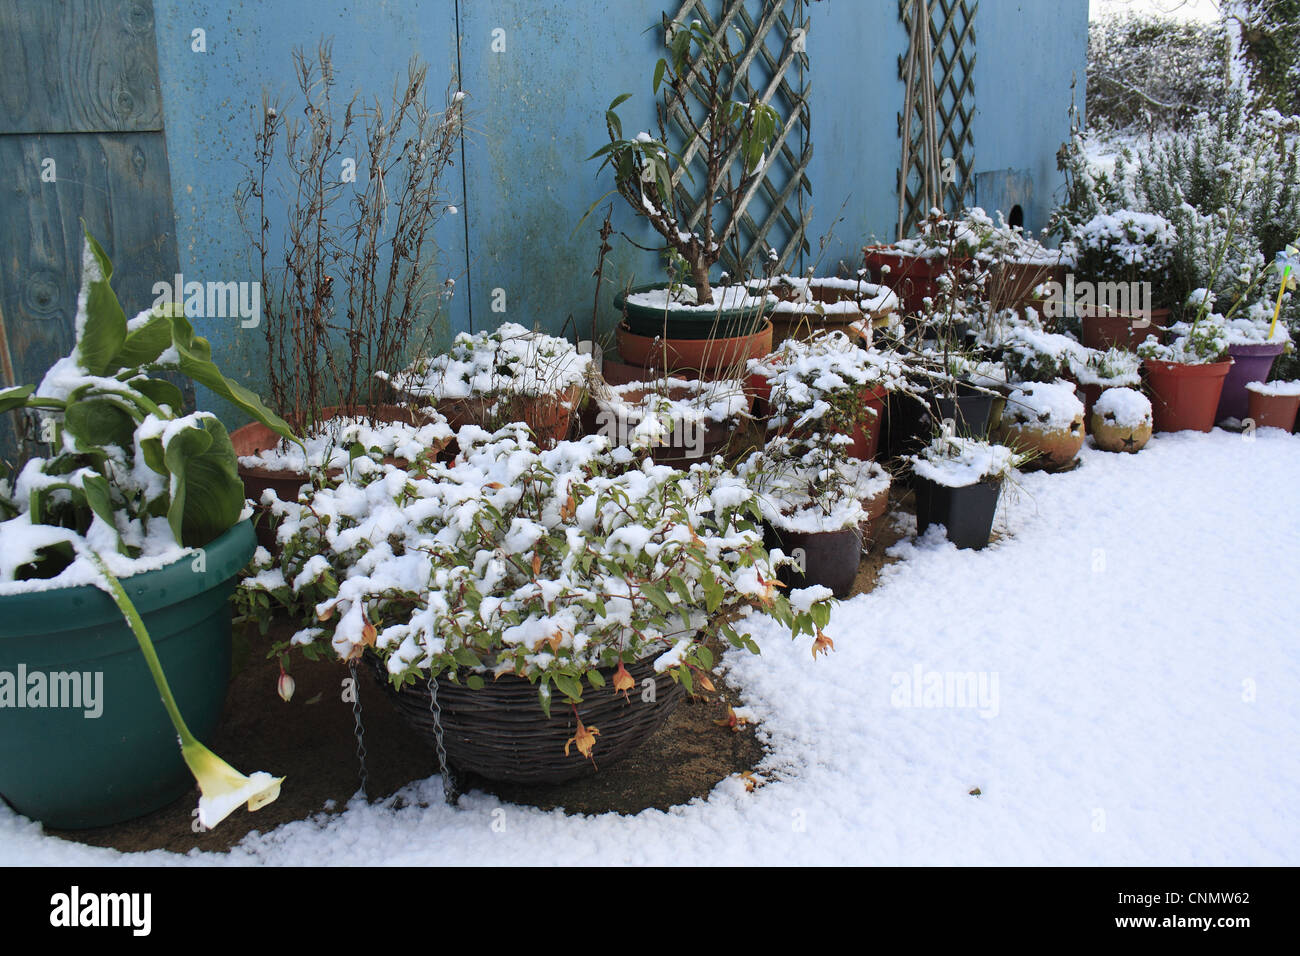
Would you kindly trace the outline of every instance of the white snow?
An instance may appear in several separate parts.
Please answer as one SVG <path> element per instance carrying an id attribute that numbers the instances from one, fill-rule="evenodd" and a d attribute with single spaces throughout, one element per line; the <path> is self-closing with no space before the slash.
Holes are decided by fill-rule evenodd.
<path id="1" fill-rule="evenodd" d="M 1102 416 L 1103 419 L 1122 428 L 1133 428 L 1153 424 L 1151 401 L 1139 391 L 1128 388 L 1111 388 L 1105 390 L 1093 406 L 1093 412 Z"/>
<path id="2" fill-rule="evenodd" d="M 1253 382 L 1247 384 L 1246 388 L 1261 395 L 1272 396 L 1293 396 L 1300 395 L 1300 380 L 1295 381 Z"/>
<path id="3" fill-rule="evenodd" d="M 586 817 L 510 804 L 478 791 L 447 807 L 436 775 L 373 805 L 359 802 L 243 839 L 230 853 L 128 854 L 43 835 L 39 826 L 0 808 L 0 863 L 60 865 L 176 864 L 409 865 L 611 864 L 1300 865 L 1300 649 L 1294 639 L 1295 541 L 1300 528 L 1300 439 L 1269 430 L 1248 439 L 1224 432 L 1159 435 L 1138 455 L 1114 456 L 1084 448 L 1082 467 L 1067 475 L 1026 474 L 1005 492 L 996 528 L 1005 535 L 984 551 L 959 551 L 936 533 L 894 548 L 902 563 L 886 568 L 876 590 L 837 607 L 826 630 L 837 650 L 814 661 L 807 635 L 792 643 L 775 624 L 753 623 L 762 656 L 731 652 L 722 661 L 768 748 L 752 793 L 737 776 L 723 781 L 705 798 L 665 811 Z M 986 694 L 945 700 L 943 690 L 968 684 Z M 289 778 L 284 786 L 312 788 L 313 781 Z"/>
<path id="4" fill-rule="evenodd" d="M 1069 428 L 1074 421 L 1083 419 L 1084 406 L 1077 396 L 1073 384 L 1059 380 L 1053 383 L 1026 383 L 1012 390 L 1006 400 L 1005 408 L 1002 414 L 1004 422 L 1022 424 L 1054 430 Z"/>

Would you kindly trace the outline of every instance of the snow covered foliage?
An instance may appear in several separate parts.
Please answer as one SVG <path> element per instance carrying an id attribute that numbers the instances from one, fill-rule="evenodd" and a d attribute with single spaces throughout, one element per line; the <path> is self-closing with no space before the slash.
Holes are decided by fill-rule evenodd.
<path id="1" fill-rule="evenodd" d="M 182 395 L 174 383 L 148 374 L 153 369 L 173 369 L 202 384 L 288 438 L 289 428 L 248 390 L 224 378 L 211 360 L 209 345 L 170 304 L 127 319 L 110 285 L 112 266 L 99 244 L 87 234 L 75 324 L 76 340 L 72 353 L 53 364 L 39 385 L 0 389 L 0 413 L 22 408 L 39 416 L 45 454 L 29 458 L 10 480 L 0 481 L 0 589 L 13 590 L 97 583 L 101 577 L 83 556 L 88 551 L 101 555 L 111 571 L 119 577 L 159 567 L 181 556 L 183 548 L 204 546 L 232 527 L 244 512 L 245 502 L 233 448 L 222 422 L 206 411 L 184 414 Z"/>
<path id="2" fill-rule="evenodd" d="M 785 437 L 777 437 L 762 451 L 754 452 L 737 467 L 737 474 L 753 490 L 765 521 L 783 531 L 802 533 L 833 532 L 857 527 L 869 517 L 867 505 L 880 494 L 888 493 L 891 477 L 875 462 L 843 457 L 830 459 Z"/>
<path id="3" fill-rule="evenodd" d="M 948 487 L 962 487 L 990 479 L 1003 480 L 1024 462 L 1025 458 L 1007 447 L 977 439 L 950 435 L 941 435 L 932 440 L 918 455 L 908 456 L 913 472 L 918 476 Z"/>
<path id="4" fill-rule="evenodd" d="M 1116 134 L 1173 130 L 1199 113 L 1221 109 L 1227 86 L 1229 40 L 1223 22 L 1208 23 L 1150 15 L 1130 14 L 1095 18 L 1089 23 L 1087 86 L 1088 126 L 1097 130 Z"/>
<path id="5" fill-rule="evenodd" d="M 261 551 L 243 585 L 245 605 L 282 604 L 305 625 L 281 650 L 301 645 L 309 656 L 359 657 L 368 647 L 384 661 L 395 686 L 443 672 L 475 689 L 496 676 L 513 673 L 537 684 L 542 708 L 550 708 L 553 690 L 575 703 L 586 693 L 611 693 L 599 671 L 649 657 L 686 685 L 714 665 L 703 639 L 719 633 L 734 646 L 758 649 L 743 628 L 750 613 L 763 610 L 796 634 L 818 632 L 831 608 L 825 600 L 797 612 L 776 589 L 776 564 L 763 549 L 755 494 L 718 460 L 682 472 L 644 460 L 596 435 L 540 452 L 520 424 L 492 433 L 468 424 L 458 434 L 460 453 L 451 464 L 421 460 L 413 471 L 360 458 L 349 477 L 325 483 L 306 504 L 272 501 L 283 551 L 278 559 Z"/>

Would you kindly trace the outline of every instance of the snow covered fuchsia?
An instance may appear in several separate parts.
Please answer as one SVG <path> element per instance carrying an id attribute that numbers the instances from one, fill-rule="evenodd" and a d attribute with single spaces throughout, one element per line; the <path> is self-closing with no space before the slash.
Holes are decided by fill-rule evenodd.
<path id="1" fill-rule="evenodd" d="M 154 369 L 173 369 L 204 385 L 291 441 L 290 429 L 252 393 L 225 378 L 211 361 L 208 344 L 169 303 L 128 320 L 111 288 L 112 265 L 98 244 L 87 232 L 74 350 L 49 369 L 39 385 L 0 390 L 0 413 L 21 408 L 40 416 L 50 454 L 25 461 L 13 482 L 0 481 L 0 600 L 26 601 L 35 592 L 62 591 L 70 596 L 67 608 L 45 623 L 52 633 L 84 639 L 91 655 L 116 642 L 121 628 L 95 622 L 89 632 L 77 616 L 87 614 L 88 598 L 75 599 L 76 587 L 91 585 L 107 592 L 134 637 L 180 744 L 182 758 L 201 787 L 199 822 L 212 827 L 243 801 L 253 810 L 276 797 L 280 780 L 263 773 L 244 778 L 202 745 L 182 717 L 136 602 L 147 604 L 155 620 L 167 622 L 167 639 L 190 638 L 181 669 L 195 709 L 208 730 L 215 724 L 227 678 L 230 619 L 223 602 L 232 578 L 252 553 L 252 537 L 231 443 L 221 423 L 210 413 L 184 414 L 181 393 L 173 383 L 148 375 Z M 160 715 L 134 700 L 136 688 L 125 677 L 107 714 L 109 764 L 103 772 L 113 780 L 88 782 L 81 806 L 56 801 L 57 812 L 88 826 L 144 814 L 175 798 L 173 776 L 184 780 L 185 769 L 154 753 Z M 39 738 L 19 741 L 33 757 L 26 772 L 57 780 L 75 779 L 81 763 L 103 765 L 105 753 L 77 753 L 93 736 L 49 724 L 66 745 L 53 749 Z M 215 644 L 226 668 L 195 676 L 191 662 L 209 663 L 208 646 Z M 137 780 L 130 770 L 146 766 L 153 780 Z M 23 808 L 45 819 L 43 801 Z M 24 648 L 21 632 L 2 649 Z M 135 601 L 120 581 L 129 578 Z M 208 569 L 208 551 L 219 568 Z M 188 627 L 177 618 L 189 610 Z"/>
<path id="2" fill-rule="evenodd" d="M 600 672 L 645 660 L 689 689 L 708 686 L 714 659 L 705 639 L 716 635 L 757 653 L 744 624 L 751 615 L 768 614 L 791 632 L 830 644 L 822 629 L 830 613 L 829 593 L 781 595 L 776 574 L 784 559 L 764 550 L 754 493 L 716 459 L 683 472 L 651 462 L 596 435 L 541 451 L 519 423 L 492 433 L 466 425 L 459 432 L 460 455 L 451 463 L 421 462 L 422 474 L 360 458 L 350 475 L 317 488 L 307 503 L 275 502 L 283 551 L 278 560 L 260 551 L 243 586 L 248 606 L 270 612 L 260 594 L 287 608 L 305 626 L 277 649 L 349 660 L 373 653 L 396 689 L 436 676 L 475 689 L 509 675 L 535 685 L 539 719 L 563 708 L 581 708 L 589 696 L 623 692 Z"/>

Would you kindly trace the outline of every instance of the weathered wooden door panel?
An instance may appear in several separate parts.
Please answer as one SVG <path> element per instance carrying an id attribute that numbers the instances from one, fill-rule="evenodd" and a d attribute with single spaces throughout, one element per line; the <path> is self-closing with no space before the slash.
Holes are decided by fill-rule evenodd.
<path id="1" fill-rule="evenodd" d="M 149 0 L 51 0 L 47 2 L 0 1 L 0 243 L 0 385 L 37 382 L 52 362 L 71 348 L 81 260 L 82 220 L 103 245 L 115 265 L 114 287 L 129 316 L 151 305 L 153 283 L 171 279 L 177 270 L 175 230 L 153 31 L 153 8 Z M 0 460 L 12 460 L 16 449 L 13 419 L 0 420 Z"/>
<path id="2" fill-rule="evenodd" d="M 162 130 L 162 112 L 151 0 L 0 0 L 0 64 L 4 64 L 0 87 L 0 130 L 7 134 L 41 132 Z"/>

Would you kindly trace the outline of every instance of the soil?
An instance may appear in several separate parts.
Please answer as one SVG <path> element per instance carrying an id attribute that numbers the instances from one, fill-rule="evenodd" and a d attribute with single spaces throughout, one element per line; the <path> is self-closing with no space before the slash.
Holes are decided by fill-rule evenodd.
<path id="1" fill-rule="evenodd" d="M 226 714 L 211 748 L 241 771 L 267 770 L 286 777 L 279 799 L 254 813 L 236 811 L 211 832 L 197 832 L 197 790 L 154 814 L 115 826 L 89 830 L 48 832 L 73 841 L 123 850 L 225 851 L 251 831 L 268 831 L 284 823 L 341 810 L 360 788 L 352 707 L 341 699 L 348 668 L 338 662 L 294 662 L 296 691 L 288 704 L 275 693 L 279 666 L 263 657 L 270 640 L 253 632 L 236 636 L 236 673 L 228 694 Z M 544 787 L 497 784 L 472 777 L 464 782 L 465 788 L 489 791 L 510 802 L 582 814 L 612 813 L 631 814 L 647 808 L 665 809 L 707 795 L 721 779 L 753 770 L 765 752 L 752 726 L 727 727 L 728 708 L 739 696 L 719 679 L 715 695 L 685 699 L 665 726 L 637 751 L 620 762 L 574 782 Z M 408 727 L 366 669 L 358 668 L 370 800 L 386 798 L 408 784 L 438 773 L 435 749 Z M 910 509 L 910 494 L 900 488 L 861 562 L 852 593 L 865 593 L 874 587 L 881 568 L 892 561 L 884 551 L 901 537 L 889 515 Z"/>

